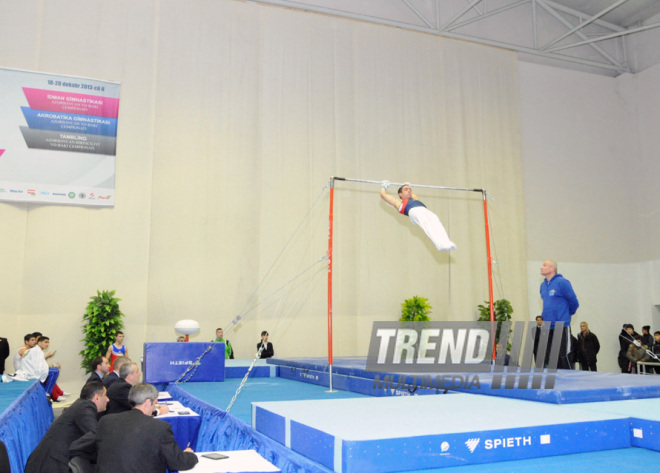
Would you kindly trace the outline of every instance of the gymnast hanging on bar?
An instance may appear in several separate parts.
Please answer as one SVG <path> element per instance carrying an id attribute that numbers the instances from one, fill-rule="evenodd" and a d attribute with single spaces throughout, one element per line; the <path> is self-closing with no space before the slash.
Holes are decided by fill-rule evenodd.
<path id="1" fill-rule="evenodd" d="M 381 182 L 380 197 L 394 207 L 400 213 L 408 216 L 413 224 L 420 226 L 431 240 L 436 248 L 440 251 L 450 251 L 456 249 L 456 245 L 450 240 L 446 231 L 436 214 L 427 209 L 412 191 L 410 185 L 406 183 L 398 189 L 398 198 L 390 195 L 386 191 L 390 184 L 389 180 Z"/>

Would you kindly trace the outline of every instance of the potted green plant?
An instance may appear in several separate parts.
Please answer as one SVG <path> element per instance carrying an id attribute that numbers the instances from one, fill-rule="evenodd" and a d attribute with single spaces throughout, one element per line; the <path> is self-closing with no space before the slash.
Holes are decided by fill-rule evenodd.
<path id="1" fill-rule="evenodd" d="M 429 315 L 431 312 L 432 306 L 428 303 L 428 299 L 423 297 L 413 296 L 413 297 L 405 300 L 402 304 L 402 314 L 399 321 L 429 321 L 430 319 Z"/>
<path id="2" fill-rule="evenodd" d="M 494 310 L 494 320 L 497 324 L 495 340 L 499 340 L 502 322 L 511 321 L 511 316 L 514 311 L 510 302 L 506 299 L 501 299 L 493 302 Z M 484 301 L 484 303 L 477 306 L 479 313 L 478 321 L 490 321 L 490 301 Z M 511 344 L 507 342 L 507 352 L 509 352 L 511 348 Z"/>
<path id="3" fill-rule="evenodd" d="M 88 374 L 91 370 L 91 363 L 94 358 L 101 356 L 105 356 L 107 348 L 115 339 L 116 333 L 123 328 L 123 324 L 122 319 L 124 315 L 121 311 L 118 303 L 121 299 L 114 297 L 116 291 L 97 291 L 97 296 L 92 296 L 90 301 L 87 305 L 85 314 L 83 316 L 83 322 L 82 331 L 85 337 L 80 341 L 84 342 L 84 349 L 79 353 L 81 356 L 81 366 Z"/>

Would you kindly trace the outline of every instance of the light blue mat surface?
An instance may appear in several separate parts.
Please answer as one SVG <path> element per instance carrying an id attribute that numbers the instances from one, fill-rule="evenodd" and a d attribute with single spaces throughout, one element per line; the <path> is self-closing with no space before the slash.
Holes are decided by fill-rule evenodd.
<path id="1" fill-rule="evenodd" d="M 370 397 L 361 394 L 337 390 L 331 393 L 327 392 L 328 388 L 321 386 L 298 382 L 280 378 L 249 378 L 242 389 L 230 411 L 232 415 L 251 425 L 252 421 L 252 408 L 251 403 L 257 401 L 282 401 L 355 398 L 366 398 Z M 180 388 L 203 401 L 225 410 L 229 405 L 242 380 L 234 378 L 227 378 L 223 383 L 187 383 L 179 385 Z"/>
<path id="2" fill-rule="evenodd" d="M 660 453 L 640 448 L 621 449 L 510 461 L 432 469 L 405 471 L 422 471 L 426 473 L 519 473 L 533 471 L 566 473 L 577 470 L 594 471 L 601 473 L 620 473 L 633 465 L 650 465 L 660 461 Z M 301 399 L 319 399 L 364 398 L 366 397 L 340 391 L 326 394 L 328 388 L 275 378 L 267 379 L 249 379 L 232 410 L 232 414 L 251 424 L 251 401 L 275 401 Z M 204 401 L 223 409 L 227 407 L 241 380 L 228 379 L 223 383 L 191 383 L 179 386 L 186 391 Z M 659 415 L 648 403 L 659 402 L 654 400 L 641 400 L 637 401 L 622 401 L 610 403 L 589 403 L 556 407 L 571 409 L 594 409 L 623 414 L 632 408 L 635 414 L 641 411 L 653 410 L 653 416 Z"/>

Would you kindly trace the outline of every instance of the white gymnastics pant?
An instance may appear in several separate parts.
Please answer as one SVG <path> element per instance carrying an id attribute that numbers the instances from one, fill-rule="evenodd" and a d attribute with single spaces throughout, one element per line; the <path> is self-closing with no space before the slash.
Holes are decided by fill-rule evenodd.
<path id="1" fill-rule="evenodd" d="M 420 226 L 431 240 L 436 248 L 440 251 L 456 250 L 456 245 L 450 240 L 446 231 L 436 214 L 424 207 L 419 206 L 409 210 L 408 215 L 412 223 Z"/>

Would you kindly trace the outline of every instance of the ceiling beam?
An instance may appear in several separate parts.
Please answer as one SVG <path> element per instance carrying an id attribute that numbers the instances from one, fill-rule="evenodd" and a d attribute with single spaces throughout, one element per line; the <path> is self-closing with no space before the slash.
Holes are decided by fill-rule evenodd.
<path id="1" fill-rule="evenodd" d="M 556 38 L 540 48 L 540 50 L 547 50 L 552 46 L 565 38 L 582 29 L 595 21 L 622 4 L 629 0 L 619 0 L 619 1 L 603 10 L 590 18 L 586 20 L 574 27 L 570 30 Z"/>
<path id="2" fill-rule="evenodd" d="M 620 68 L 620 70 L 628 72 L 628 68 L 623 66 L 618 60 L 608 53 L 599 46 L 594 44 L 589 45 L 605 59 L 612 64 Z M 539 4 L 551 15 L 568 28 L 571 28 L 571 23 L 558 13 L 548 4 L 550 3 L 543 0 L 538 0 Z M 578 30 L 574 33 L 582 39 L 586 41 L 588 39 L 585 34 Z M 542 55 L 547 52 L 555 52 L 553 51 L 545 51 L 541 49 L 538 54 Z"/>
<path id="3" fill-rule="evenodd" d="M 596 15 L 589 15 L 558 3 L 553 0 L 514 0 L 488 12 L 486 0 L 466 0 L 453 16 L 443 23 L 441 6 L 451 5 L 449 0 L 432 0 L 435 9 L 434 18 L 430 18 L 414 4 L 414 0 L 401 0 L 401 4 L 411 12 L 417 20 L 406 17 L 404 22 L 401 10 L 397 13 L 387 12 L 392 19 L 375 16 L 380 11 L 377 7 L 374 14 L 366 14 L 333 8 L 335 3 L 330 0 L 242 0 L 252 2 L 295 9 L 378 24 L 482 44 L 511 50 L 551 60 L 555 62 L 588 66 L 593 72 L 599 70 L 606 75 L 615 75 L 625 72 L 632 72 L 626 63 L 625 36 L 660 26 L 654 25 L 632 29 L 627 29 L 603 20 L 603 16 L 629 0 L 617 0 Z M 530 38 L 517 38 L 528 43 L 516 44 L 496 39 L 495 35 L 484 34 L 485 38 L 458 32 L 461 28 L 526 5 L 530 5 L 531 15 L 530 22 L 532 30 Z M 566 32 L 539 48 L 539 35 L 542 31 L 547 17 L 540 17 L 542 10 L 548 13 L 567 28 Z M 587 45 L 602 57 L 604 61 L 595 60 L 579 49 L 568 54 L 563 54 L 558 52 Z M 599 26 L 610 32 L 596 37 L 587 37 L 582 30 L 589 25 Z M 616 53 L 621 59 L 615 58 L 609 46 L 607 50 L 595 43 L 608 39 L 616 41 Z M 578 36 L 582 41 L 568 45 L 557 46 L 557 43 L 572 35 Z M 387 4 L 374 0 L 373 6 Z M 567 16 L 575 17 L 576 22 L 568 21 Z M 458 7 L 460 1 L 452 0 L 454 5 Z M 525 21 L 524 12 L 519 16 Z M 510 15 L 505 17 L 507 21 L 511 19 Z"/>
<path id="4" fill-rule="evenodd" d="M 644 26 L 637 28 L 629 29 L 621 32 L 613 33 L 597 37 L 580 42 L 562 46 L 559 46 L 548 50 L 548 52 L 553 52 L 566 49 L 594 43 L 595 42 L 616 38 L 626 35 L 632 34 L 660 27 L 660 23 L 653 24 Z"/>
<path id="5" fill-rule="evenodd" d="M 434 25 L 429 22 L 420 11 L 416 9 L 409 1 L 410 0 L 402 0 L 403 3 L 421 20 L 430 28 L 434 28 Z"/>

